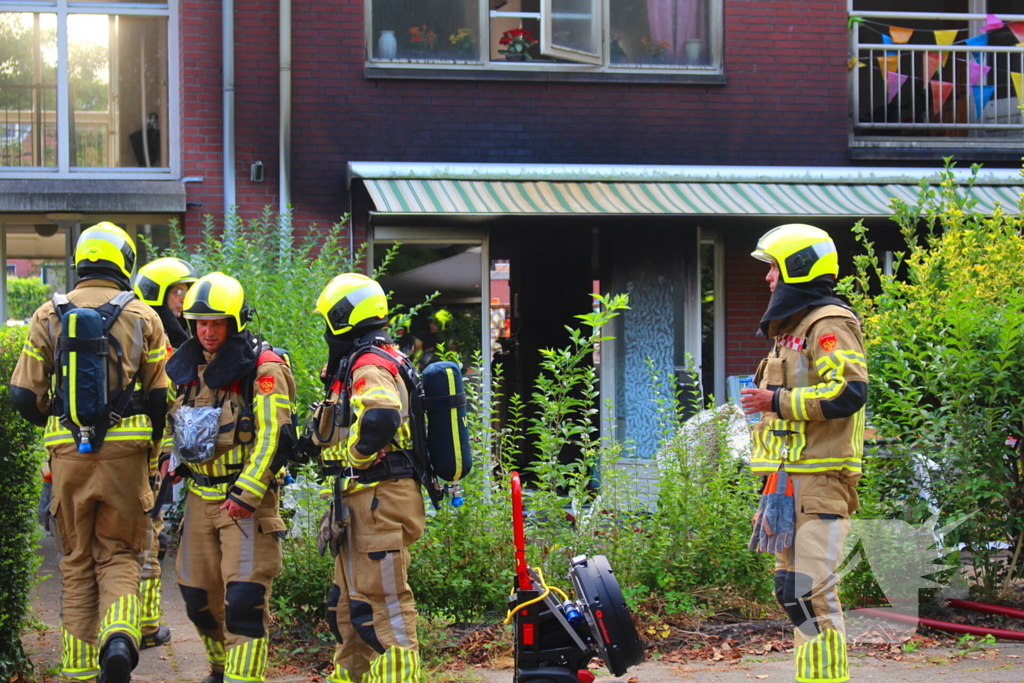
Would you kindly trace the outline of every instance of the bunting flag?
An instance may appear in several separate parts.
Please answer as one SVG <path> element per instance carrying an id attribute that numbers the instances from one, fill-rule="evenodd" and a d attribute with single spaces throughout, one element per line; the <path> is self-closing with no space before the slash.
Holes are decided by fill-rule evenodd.
<path id="1" fill-rule="evenodd" d="M 979 46 L 988 45 L 988 34 L 983 34 L 966 39 L 964 42 L 968 45 Z M 975 62 L 983 62 L 983 53 L 979 52 L 972 52 L 971 54 Z"/>
<path id="2" fill-rule="evenodd" d="M 899 27 L 892 26 L 889 31 L 891 38 L 895 43 L 904 44 L 908 43 L 915 30 Z"/>
<path id="3" fill-rule="evenodd" d="M 985 106 L 993 95 L 995 89 L 995 85 L 975 85 L 971 87 L 975 104 L 976 118 L 981 120 Z"/>
<path id="4" fill-rule="evenodd" d="M 1007 26 L 1018 40 L 1018 46 L 1024 45 L 1024 21 L 1010 22 Z"/>
<path id="5" fill-rule="evenodd" d="M 944 58 L 940 54 L 932 52 L 924 52 L 925 78 L 925 83 L 927 84 L 935 74 L 939 68 Z"/>
<path id="6" fill-rule="evenodd" d="M 852 57 L 848 62 L 848 70 L 852 70 L 856 67 L 864 67 L 868 65 L 862 61 L 861 61 L 856 57 Z"/>
<path id="7" fill-rule="evenodd" d="M 958 34 L 958 30 L 934 30 L 935 41 L 937 45 L 948 45 L 954 43 Z M 942 55 L 942 66 L 945 66 L 948 60 L 950 53 L 945 51 Z"/>
<path id="8" fill-rule="evenodd" d="M 887 56 L 885 57 L 877 57 L 879 68 L 882 73 L 893 72 L 899 72 L 899 56 Z"/>
<path id="9" fill-rule="evenodd" d="M 968 85 L 977 86 L 984 84 L 985 77 L 990 70 L 991 72 L 991 67 L 974 62 L 968 62 Z"/>
<path id="10" fill-rule="evenodd" d="M 1010 72 L 1010 76 L 1012 80 L 1017 99 L 1019 105 L 1024 102 L 1024 84 L 1022 84 L 1022 73 Z"/>
<path id="11" fill-rule="evenodd" d="M 1006 24 L 994 14 L 988 14 L 985 23 L 980 29 L 983 32 L 987 32 L 1001 28 Z"/>
<path id="12" fill-rule="evenodd" d="M 891 103 L 902 86 L 909 77 L 889 70 L 887 73 L 887 103 Z"/>
<path id="13" fill-rule="evenodd" d="M 930 82 L 931 89 L 933 114 L 937 115 L 941 112 L 942 107 L 953 91 L 954 87 L 953 83 L 934 80 Z"/>
<path id="14" fill-rule="evenodd" d="M 890 35 L 886 34 L 882 34 L 882 39 L 885 44 L 889 45 L 893 45 L 893 39 Z M 897 52 L 893 51 L 885 51 L 887 56 L 897 55 Z"/>

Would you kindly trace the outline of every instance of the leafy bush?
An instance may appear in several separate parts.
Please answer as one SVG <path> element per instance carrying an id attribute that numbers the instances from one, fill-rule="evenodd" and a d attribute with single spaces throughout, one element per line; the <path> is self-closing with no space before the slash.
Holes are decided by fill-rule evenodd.
<path id="1" fill-rule="evenodd" d="M 283 487 L 281 499 L 282 515 L 289 518 L 289 533 L 282 543 L 282 570 L 274 582 L 272 598 L 275 616 L 297 621 L 303 626 L 313 626 L 323 621 L 325 614 L 325 596 L 330 584 L 335 559 L 328 552 L 321 557 L 316 548 L 319 519 L 329 503 L 319 497 L 321 487 L 317 475 L 317 465 L 311 464 L 297 470 L 294 475 L 295 482 Z"/>
<path id="2" fill-rule="evenodd" d="M 600 298 L 601 310 L 578 316 L 583 326 L 570 330 L 568 348 L 543 350 L 542 370 L 529 401 L 533 417 L 527 417 L 527 402 L 517 395 L 510 398 L 510 417 L 504 426 L 496 427 L 493 416 L 481 415 L 479 399 L 471 394 L 471 436 L 474 442 L 475 472 L 464 481 L 466 504 L 458 509 L 443 508 L 428 524 L 423 539 L 413 547 L 410 577 L 420 611 L 466 621 L 504 611 L 513 576 L 509 472 L 527 436 L 534 438 L 539 456 L 529 468 L 531 488 L 524 493 L 528 563 L 543 570 L 551 583 L 563 585 L 570 558 L 583 553 L 606 555 L 632 604 L 654 593 L 670 610 L 712 612 L 741 603 L 759 607 L 771 603 L 771 559 L 746 550 L 757 484 L 723 437 L 700 441 L 672 438 L 682 426 L 675 396 L 654 376 L 651 381 L 660 387 L 664 446 L 660 459 L 660 482 L 656 503 L 639 492 L 634 472 L 620 466 L 621 448 L 610 439 L 597 439 L 598 394 L 595 369 L 586 360 L 602 337 L 601 328 L 627 306 L 627 298 Z M 719 410 L 708 423 L 711 433 L 727 430 L 729 410 Z M 577 448 L 582 457 L 564 463 L 560 456 L 566 444 Z M 500 377 L 495 377 L 495 392 L 500 392 Z"/>
<path id="3" fill-rule="evenodd" d="M 0 508 L 0 527 L 3 531 L 3 540 L 0 544 L 0 678 L 7 680 L 30 669 L 30 664 L 22 648 L 20 636 L 29 611 L 29 595 L 39 560 L 34 551 L 39 533 L 36 514 L 41 478 L 40 432 L 32 425 L 21 418 L 10 401 L 9 388 L 6 378 L 10 378 L 21 352 L 27 328 L 0 328 L 0 375 L 6 379 L 0 386 L 0 462 L 3 466 L 4 476 L 0 478 L 0 498 L 4 503 Z"/>
<path id="4" fill-rule="evenodd" d="M 8 295 L 7 303 L 8 307 L 8 318 L 16 320 L 24 320 L 30 318 L 36 309 L 52 296 L 53 292 L 51 287 L 43 283 L 41 279 L 36 277 L 23 278 L 19 277 L 11 277 L 7 279 Z"/>
<path id="5" fill-rule="evenodd" d="M 894 202 L 894 215 L 908 248 L 895 254 L 893 275 L 885 273 L 862 224 L 854 229 L 866 253 L 855 257 L 855 272 L 840 285 L 862 317 L 871 375 L 870 408 L 873 423 L 888 442 L 885 452 L 868 458 L 865 466 L 878 489 L 878 512 L 919 525 L 938 511 L 950 522 L 971 514 L 968 520 L 947 535 L 946 545 L 963 543 L 972 555 L 977 589 L 987 598 L 998 590 L 1000 579 L 1019 570 L 1000 559 L 999 543 L 1010 543 L 1019 550 L 1024 534 L 1024 470 L 1020 438 L 1024 438 L 1024 404 L 1019 398 L 1024 379 L 1024 246 L 1022 217 L 997 210 L 989 217 L 976 212 L 969 188 L 959 189 L 948 167 L 937 189 L 922 181 L 917 203 Z"/>

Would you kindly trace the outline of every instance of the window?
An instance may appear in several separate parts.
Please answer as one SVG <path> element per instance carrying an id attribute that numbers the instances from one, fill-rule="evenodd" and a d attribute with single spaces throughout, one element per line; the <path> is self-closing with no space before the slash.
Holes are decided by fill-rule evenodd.
<path id="1" fill-rule="evenodd" d="M 78 170 L 94 174 L 99 170 L 152 174 L 156 170 L 168 173 L 171 165 L 171 142 L 165 132 L 176 129 L 176 109 L 170 101 L 178 89 L 171 84 L 171 36 L 177 33 L 171 6 L 165 1 L 81 3 L 77 0 L 60 0 L 32 5 L 40 11 L 24 12 L 24 4 L 0 0 L 0 44 L 4 45 L 3 67 L 0 71 L 0 171 L 9 176 L 20 171 L 46 171 L 66 175 Z"/>
<path id="2" fill-rule="evenodd" d="M 721 15 L 722 0 L 438 0 L 427 3 L 416 0 L 367 0 L 367 66 L 404 69 L 447 68 L 487 70 L 582 70 L 612 72 L 669 72 L 720 73 Z M 508 38 L 517 34 L 525 36 L 530 44 L 522 53 L 508 50 Z"/>

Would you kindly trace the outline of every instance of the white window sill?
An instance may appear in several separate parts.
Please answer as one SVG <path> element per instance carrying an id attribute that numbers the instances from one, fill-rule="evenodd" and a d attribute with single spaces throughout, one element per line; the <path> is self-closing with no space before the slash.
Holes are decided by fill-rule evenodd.
<path id="1" fill-rule="evenodd" d="M 726 84 L 727 80 L 722 70 L 711 67 L 669 69 L 661 67 L 627 66 L 592 66 L 537 61 L 530 62 L 464 62 L 447 64 L 436 62 L 365 62 L 364 76 L 369 79 L 473 80 L 534 81 L 645 82 L 691 84 Z"/>

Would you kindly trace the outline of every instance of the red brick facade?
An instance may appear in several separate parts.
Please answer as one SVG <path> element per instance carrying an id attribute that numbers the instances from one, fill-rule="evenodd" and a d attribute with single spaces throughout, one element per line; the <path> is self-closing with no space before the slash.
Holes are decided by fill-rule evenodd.
<path id="1" fill-rule="evenodd" d="M 725 85 L 477 81 L 369 80 L 364 77 L 363 0 L 295 0 L 293 7 L 293 204 L 298 221 L 334 222 L 347 209 L 344 176 L 347 161 L 394 161 L 605 164 L 790 165 L 834 166 L 849 164 L 847 142 L 846 17 L 844 0 L 805 1 L 731 0 L 725 3 Z M 239 0 L 235 3 L 237 194 L 239 208 L 247 214 L 277 203 L 278 175 L 278 4 L 270 0 Z M 203 204 L 189 211 L 185 224 L 195 227 L 205 213 L 219 214 L 222 208 L 221 123 L 222 116 L 220 3 L 204 0 L 182 0 L 182 51 L 184 176 L 203 176 L 203 183 L 189 185 L 189 202 Z M 259 159 L 266 167 L 266 182 L 250 183 L 248 166 Z M 531 104 L 510 109 L 507 103 L 522 100 Z"/>
<path id="2" fill-rule="evenodd" d="M 847 42 L 845 0 L 730 0 L 724 4 L 725 85 L 367 79 L 364 73 L 364 0 L 293 0 L 293 81 L 292 198 L 296 227 L 334 223 L 349 207 L 344 174 L 348 161 L 382 161 L 688 165 L 848 165 L 847 124 Z M 236 0 L 236 194 L 242 215 L 254 215 L 266 205 L 278 207 L 278 3 L 272 0 Z M 187 229 L 198 228 L 205 213 L 220 217 L 222 201 L 221 3 L 210 0 L 182 0 L 183 174 L 204 179 L 188 185 Z M 769 296 L 760 270 L 749 259 L 749 239 L 727 242 L 727 375 L 753 372 L 767 345 L 752 335 Z M 261 185 L 249 181 L 249 165 L 262 160 L 267 178 Z M 509 107 L 510 101 L 527 101 L 529 105 Z"/>

